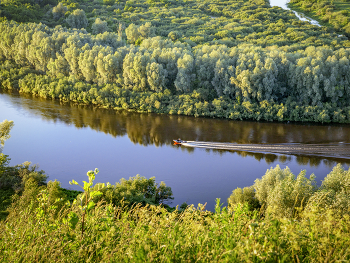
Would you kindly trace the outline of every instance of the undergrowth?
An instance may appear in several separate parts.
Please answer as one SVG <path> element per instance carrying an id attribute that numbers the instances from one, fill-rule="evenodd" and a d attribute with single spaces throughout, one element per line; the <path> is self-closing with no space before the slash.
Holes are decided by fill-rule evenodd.
<path id="1" fill-rule="evenodd" d="M 346 202 L 349 191 L 350 170 L 346 172 L 339 164 L 325 179 L 321 187 L 317 189 L 313 183 L 314 177 L 306 178 L 303 172 L 295 178 L 288 169 L 282 170 L 278 167 L 270 170 L 251 188 L 244 190 L 235 190 L 229 201 L 229 207 L 223 207 L 218 198 L 214 212 L 206 211 L 204 205 L 199 204 L 197 208 L 192 205 L 183 210 L 167 211 L 164 207 L 150 204 L 114 204 L 103 199 L 103 187 L 112 187 L 111 185 L 94 187 L 93 182 L 98 170 L 88 172 L 89 182 L 84 182 L 84 192 L 76 197 L 75 201 L 69 203 L 62 195 L 63 191 L 58 182 L 49 182 L 47 186 L 38 186 L 34 179 L 30 179 L 26 182 L 23 194 L 12 204 L 6 221 L 0 223 L 0 261 L 5 262 L 45 262 L 49 261 L 64 262 L 254 262 L 338 262 L 350 260 L 349 248 L 350 244 L 350 226 L 349 207 Z M 292 197 L 286 199 L 283 191 L 288 192 Z M 299 199 L 304 188 L 305 194 Z M 275 197 L 275 201 L 271 200 L 271 196 Z"/>

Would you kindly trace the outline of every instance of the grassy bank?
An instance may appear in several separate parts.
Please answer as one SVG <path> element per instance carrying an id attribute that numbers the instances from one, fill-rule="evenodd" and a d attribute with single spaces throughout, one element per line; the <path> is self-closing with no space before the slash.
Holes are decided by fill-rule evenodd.
<path id="1" fill-rule="evenodd" d="M 115 205 L 106 199 L 106 190 L 112 186 L 98 184 L 93 185 L 95 175 L 93 171 L 88 172 L 89 180 L 84 186 L 84 194 L 78 196 L 75 202 L 67 202 L 62 198 L 58 182 L 51 183 L 46 187 L 39 187 L 33 180 L 27 181 L 23 194 L 11 205 L 9 217 L 1 223 L 0 259 L 4 262 L 36 261 L 75 262 L 179 262 L 187 261 L 214 262 L 327 262 L 346 261 L 350 259 L 350 242 L 349 191 L 348 184 L 350 173 L 337 166 L 325 179 L 322 186 L 318 189 L 313 183 L 314 177 L 306 178 L 304 172 L 295 177 L 288 169 L 282 170 L 277 167 L 268 171 L 263 177 L 255 182 L 254 191 L 247 189 L 236 189 L 228 200 L 229 206 L 223 208 L 218 199 L 214 212 L 205 211 L 205 206 L 199 204 L 197 208 L 192 205 L 183 210 L 168 211 L 161 206 L 140 203 Z"/>

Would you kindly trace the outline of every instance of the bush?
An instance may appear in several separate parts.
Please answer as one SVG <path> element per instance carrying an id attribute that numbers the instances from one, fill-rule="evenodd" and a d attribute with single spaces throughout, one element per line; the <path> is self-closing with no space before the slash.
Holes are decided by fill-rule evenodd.
<path id="1" fill-rule="evenodd" d="M 93 23 L 91 27 L 93 35 L 94 34 L 101 34 L 107 31 L 108 31 L 107 21 L 106 23 L 106 21 L 102 21 L 100 18 L 96 18 L 95 22 Z"/>
<path id="2" fill-rule="evenodd" d="M 236 188 L 232 193 L 228 200 L 229 208 L 233 209 L 239 204 L 247 204 L 250 209 L 259 209 L 262 205 L 262 211 L 267 215 L 275 218 L 288 217 L 286 218 L 301 217 L 307 217 L 321 214 L 330 213 L 339 217 L 346 215 L 350 215 L 350 168 L 347 172 L 339 163 L 327 176 L 320 187 L 317 187 L 314 174 L 310 178 L 306 178 L 305 171 L 301 171 L 297 177 L 290 171 L 288 167 L 282 170 L 278 165 L 274 168 L 269 169 L 261 179 L 257 179 L 252 187 Z"/>
<path id="3" fill-rule="evenodd" d="M 139 175 L 134 176 L 136 177 L 131 177 L 127 180 L 123 178 L 119 182 L 114 185 L 107 184 L 107 185 L 99 183 L 95 185 L 94 190 L 101 191 L 103 195 L 98 199 L 117 206 L 125 206 L 123 205 L 132 206 L 138 204 L 146 205 L 147 204 L 158 205 L 164 202 L 168 202 L 173 199 L 172 194 L 172 190 L 163 181 L 159 184 L 155 182 L 155 177 L 148 179 Z"/>
<path id="4" fill-rule="evenodd" d="M 68 10 L 68 8 L 61 3 L 63 2 L 60 2 L 57 6 L 53 7 L 52 14 L 53 14 L 53 18 L 56 20 L 57 20 L 62 17 L 64 17 L 65 14 Z"/>
<path id="5" fill-rule="evenodd" d="M 66 21 L 71 28 L 78 28 L 76 29 L 86 28 L 88 24 L 88 21 L 84 11 L 80 9 L 75 9 L 72 14 L 70 14 L 66 20 Z"/>
<path id="6" fill-rule="evenodd" d="M 339 216 L 343 216 L 346 214 L 350 215 L 350 169 L 346 172 L 340 164 L 336 165 L 330 173 L 324 180 L 320 188 L 310 199 L 307 205 L 306 211 L 313 211 L 319 213 L 324 213 L 331 210 L 335 214 Z"/>
<path id="7" fill-rule="evenodd" d="M 236 188 L 232 193 L 228 199 L 228 203 L 229 207 L 233 210 L 237 204 L 242 204 L 242 205 L 246 203 L 248 204 L 250 210 L 260 209 L 260 204 L 258 200 L 256 199 L 255 194 L 254 188 L 252 186 L 250 187 L 244 187 L 243 189 L 239 188 Z"/>
<path id="8" fill-rule="evenodd" d="M 0 184 L 0 188 L 11 188 L 17 191 L 22 191 L 27 181 L 31 179 L 35 181 L 37 185 L 44 185 L 46 181 L 47 176 L 43 170 L 38 171 L 35 165 L 31 166 L 31 162 L 26 162 L 20 165 L 17 165 L 12 167 L 7 165 L 10 159 L 6 155 L 0 154 L 0 164 L 5 160 L 5 165 L 0 165 Z"/>

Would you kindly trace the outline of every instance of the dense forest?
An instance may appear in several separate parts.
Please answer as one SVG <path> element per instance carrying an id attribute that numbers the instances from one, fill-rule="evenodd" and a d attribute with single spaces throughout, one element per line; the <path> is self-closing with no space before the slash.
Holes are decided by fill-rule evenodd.
<path id="1" fill-rule="evenodd" d="M 3 90 L 15 90 L 44 98 L 111 109 L 235 119 L 244 119 L 272 121 L 298 121 L 350 123 L 350 41 L 335 30 L 346 30 L 339 28 L 317 27 L 298 20 L 293 13 L 270 5 L 264 0 L 237 1 L 213 0 L 196 1 L 192 0 L 77 0 L 1 0 L 0 7 L 0 85 Z M 47 262 L 180 262 L 184 261 L 223 262 L 320 262 L 349 261 L 350 189 L 350 171 L 337 164 L 320 186 L 316 185 L 315 176 L 306 177 L 305 170 L 294 176 L 289 169 L 271 168 L 251 186 L 233 191 L 224 208 L 219 199 L 214 211 L 207 211 L 204 204 L 176 207 L 166 205 L 172 198 L 171 188 L 163 183 L 157 184 L 154 178 L 133 177 L 111 184 L 98 183 L 98 169 L 87 172 L 88 179 L 81 185 L 82 191 L 70 191 L 62 189 L 58 181 L 46 183 L 47 175 L 28 162 L 14 166 L 9 166 L 10 156 L 1 153 L 14 122 L 6 121 L 0 123 L 0 261 L 5 262 Z M 146 144 L 140 125 L 129 129 L 129 136 L 133 141 Z M 106 121 L 89 126 L 100 125 L 108 134 L 108 118 L 102 118 Z M 162 137 L 149 139 L 162 144 Z M 144 126 L 156 129 L 157 123 Z M 120 124 L 125 126 L 127 121 L 121 118 Z M 265 134 L 263 128 L 256 136 Z M 237 134 L 248 134 L 244 129 Z M 71 185 L 80 185 L 72 179 Z"/>
<path id="2" fill-rule="evenodd" d="M 350 192 L 349 185 L 350 171 L 338 165 L 327 175 L 320 186 L 316 186 L 315 175 L 307 176 L 304 170 L 295 176 L 288 168 L 282 169 L 278 166 L 270 169 L 250 187 L 235 189 L 227 201 L 227 208 L 217 198 L 215 211 L 207 211 L 204 204 L 200 204 L 196 207 L 185 203 L 178 207 L 173 208 L 165 204 L 173 198 L 171 188 L 163 183 L 157 184 L 154 178 L 147 179 L 139 176 L 123 179 L 114 184 L 95 183 L 98 179 L 99 169 L 87 172 L 88 180 L 81 185 L 82 191 L 71 191 L 61 188 L 58 181 L 46 183 L 46 174 L 27 163 L 13 167 L 8 164 L 10 157 L 0 152 L 0 261 L 5 262 L 44 262 L 48 261 L 63 262 L 89 261 L 94 262 L 177 262 L 183 261 L 234 262 L 321 262 L 346 261 L 350 260 L 349 245 Z M 1 148 L 9 137 L 13 122 L 6 120 L 0 124 L 0 136 Z M 72 180 L 71 185 L 80 185 L 78 181 Z"/>
<path id="3" fill-rule="evenodd" d="M 2 21 L 0 25 L 0 84 L 5 89 L 13 89 L 47 98 L 52 98 L 84 104 L 94 104 L 102 107 L 137 111 L 225 118 L 276 121 L 350 122 L 349 53 L 350 40 L 325 27 L 320 28 L 298 20 L 293 13 L 276 7 L 270 7 L 268 2 L 259 0 L 251 1 L 140 1 L 49 2 L 20 2 L 2 1 L 1 6 Z M 19 18 L 12 14 L 19 9 L 31 14 L 36 20 L 22 14 Z M 18 23 L 9 19 L 32 21 L 36 23 Z M 31 13 L 32 7 L 38 14 Z"/>

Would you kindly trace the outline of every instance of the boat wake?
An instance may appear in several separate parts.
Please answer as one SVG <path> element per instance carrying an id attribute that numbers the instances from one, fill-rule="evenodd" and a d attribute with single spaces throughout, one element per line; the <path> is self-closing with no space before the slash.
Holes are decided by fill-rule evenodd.
<path id="1" fill-rule="evenodd" d="M 189 147 L 212 149 L 222 150 L 237 151 L 253 152 L 266 153 L 289 154 L 296 155 L 307 155 L 329 157 L 334 157 L 339 158 L 350 159 L 350 143 L 343 143 L 321 144 L 306 144 L 292 143 L 270 144 L 248 144 L 226 143 L 215 142 L 193 141 L 187 141 L 182 143 L 182 146 Z"/>

